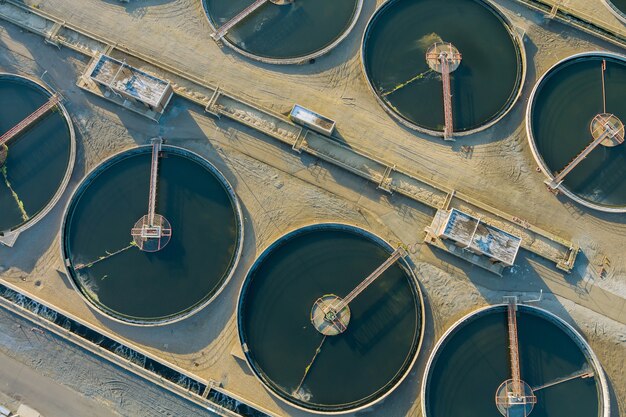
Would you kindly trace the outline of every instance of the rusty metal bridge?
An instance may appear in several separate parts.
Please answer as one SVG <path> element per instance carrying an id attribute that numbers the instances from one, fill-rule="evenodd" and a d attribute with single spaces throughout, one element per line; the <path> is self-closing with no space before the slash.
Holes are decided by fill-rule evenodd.
<path id="1" fill-rule="evenodd" d="M 440 73 L 442 78 L 443 90 L 444 118 L 444 140 L 452 140 L 454 132 L 453 123 L 452 95 L 451 88 L 450 73 L 456 70 L 459 66 L 463 57 L 458 50 L 451 43 L 437 42 L 430 47 L 426 54 L 426 59 L 430 68 Z"/>
<path id="2" fill-rule="evenodd" d="M 604 113 L 596 116 L 593 120 L 591 126 L 591 132 L 594 139 L 578 154 L 551 180 L 545 182 L 551 189 L 555 189 L 559 187 L 567 175 L 577 166 L 594 150 L 601 144 L 607 144 L 604 146 L 612 146 L 623 143 L 624 139 L 624 126 L 621 121 L 611 114 Z"/>
<path id="3" fill-rule="evenodd" d="M 399 246 L 388 258 L 367 277 L 354 288 L 346 297 L 342 298 L 333 294 L 328 294 L 316 300 L 311 311 L 311 321 L 318 331 L 326 336 L 336 335 L 344 332 L 347 328 L 351 316 L 349 304 L 398 260 L 406 255 L 405 249 Z"/>
<path id="4" fill-rule="evenodd" d="M 18 135 L 28 128 L 54 107 L 60 102 L 60 96 L 54 93 L 49 99 L 49 100 L 36 110 L 0 137 L 0 146 L 4 145 L 11 139 Z"/>
<path id="5" fill-rule="evenodd" d="M 340 301 L 331 307 L 337 311 L 339 311 L 346 307 L 360 294 L 400 258 L 406 255 L 406 251 L 402 247 L 398 247 L 384 263 L 382 264 L 366 278 L 360 283 L 345 297 Z"/>
<path id="6" fill-rule="evenodd" d="M 149 252 L 155 252 L 164 248 L 169 242 L 172 235 L 172 230 L 171 225 L 165 217 L 156 213 L 156 203 L 158 179 L 159 156 L 163 142 L 162 138 L 154 138 L 152 142 L 151 169 L 150 174 L 150 183 L 148 207 L 148 214 L 137 221 L 131 230 L 131 234 L 135 243 L 139 249 Z"/>
<path id="7" fill-rule="evenodd" d="M 257 0 L 247 7 L 223 25 L 217 29 L 217 31 L 210 35 L 216 42 L 222 39 L 230 29 L 239 23 L 250 15 L 259 8 L 271 0 Z"/>
<path id="8" fill-rule="evenodd" d="M 497 389 L 495 399 L 496 405 L 501 414 L 506 417 L 525 417 L 529 415 L 533 409 L 537 399 L 531 387 L 525 382 L 521 378 L 517 321 L 517 297 L 508 297 L 507 314 L 510 368 L 511 368 L 511 378 L 503 382 Z"/>
<path id="9" fill-rule="evenodd" d="M 519 346 L 516 315 L 517 311 L 517 307 L 515 298 L 511 297 L 507 306 L 508 326 L 509 347 L 510 353 L 510 362 L 511 368 L 513 393 L 519 396 L 523 394 L 521 383 L 520 365 L 519 358 Z"/>

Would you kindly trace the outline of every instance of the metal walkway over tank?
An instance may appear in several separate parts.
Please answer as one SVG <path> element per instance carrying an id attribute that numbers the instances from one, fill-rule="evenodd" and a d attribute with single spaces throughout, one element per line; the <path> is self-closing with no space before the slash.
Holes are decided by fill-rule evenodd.
<path id="1" fill-rule="evenodd" d="M 349 304 L 398 260 L 406 255 L 405 249 L 399 246 L 388 258 L 367 277 L 354 288 L 346 297 L 342 298 L 333 294 L 328 294 L 321 297 L 316 300 L 311 311 L 311 321 L 318 331 L 326 336 L 333 336 L 344 332 L 347 328 L 350 318 Z"/>
<path id="2" fill-rule="evenodd" d="M 511 379 L 505 381 L 497 388 L 495 399 L 496 405 L 501 414 L 506 417 L 527 417 L 533 409 L 537 401 L 532 389 L 528 384 L 521 379 L 517 322 L 517 297 L 508 297 L 507 314 L 508 332 L 511 374 Z"/>
<path id="3" fill-rule="evenodd" d="M 567 175 L 577 166 L 594 150 L 601 144 L 606 142 L 620 144 L 624 141 L 624 126 L 622 122 L 613 115 L 604 113 L 595 116 L 591 124 L 591 132 L 594 139 L 559 172 L 554 179 L 545 183 L 552 189 L 555 189 L 559 187 Z M 610 144 L 604 146 L 615 146 Z"/>
<path id="4" fill-rule="evenodd" d="M 48 101 L 12 128 L 0 137 L 0 147 L 6 143 L 11 139 L 18 135 L 29 127 L 54 107 L 60 102 L 60 96 L 56 94 L 53 94 Z"/>
<path id="5" fill-rule="evenodd" d="M 131 230 L 131 234 L 135 243 L 139 249 L 149 252 L 155 252 L 164 248 L 170 240 L 172 235 L 172 230 L 171 225 L 165 217 L 156 213 L 156 202 L 158 178 L 159 156 L 163 142 L 162 138 L 156 138 L 152 140 L 152 148 L 148 210 L 148 214 L 139 219 Z"/>
<path id="6" fill-rule="evenodd" d="M 153 144 L 151 166 L 150 184 L 149 197 L 149 209 L 148 213 L 149 219 L 150 224 L 154 224 L 155 211 L 156 207 L 156 198 L 157 188 L 158 172 L 159 152 L 161 151 L 162 139 L 157 139 L 153 141 Z"/>
<path id="7" fill-rule="evenodd" d="M 516 301 L 514 297 L 510 297 L 507 309 L 509 345 L 511 370 L 513 385 L 513 389 L 514 393 L 520 394 L 522 393 L 521 384 L 521 380 L 519 358 L 519 346 L 516 317 L 517 309 Z"/>
<path id="8" fill-rule="evenodd" d="M 444 140 L 453 140 L 453 120 L 452 97 L 450 77 L 450 73 L 456 70 L 460 65 L 462 57 L 459 51 L 451 43 L 437 42 L 430 47 L 426 54 L 426 59 L 430 68 L 440 73 L 442 78 L 443 90 L 444 118 Z"/>
<path id="9" fill-rule="evenodd" d="M 247 7 L 219 28 L 217 31 L 210 35 L 216 42 L 222 39 L 230 29 L 246 18 L 264 4 L 271 0 L 257 0 L 253 3 Z"/>
<path id="10" fill-rule="evenodd" d="M 400 258 L 407 254 L 402 247 L 398 247 L 387 260 L 359 284 L 345 297 L 340 302 L 332 307 L 336 310 L 340 310 L 345 307 L 351 302 L 379 277 Z"/>

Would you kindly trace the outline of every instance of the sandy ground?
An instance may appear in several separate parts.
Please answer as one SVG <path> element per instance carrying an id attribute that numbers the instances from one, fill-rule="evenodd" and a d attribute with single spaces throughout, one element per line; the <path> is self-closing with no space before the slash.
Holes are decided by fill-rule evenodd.
<path id="1" fill-rule="evenodd" d="M 221 381 L 226 388 L 284 415 L 304 415 L 270 396 L 242 363 L 229 354 L 237 342 L 234 312 L 239 287 L 255 257 L 277 237 L 297 227 L 314 222 L 335 221 L 359 225 L 393 242 L 417 243 L 433 212 L 403 197 L 383 195 L 365 181 L 307 156 L 301 156 L 233 122 L 211 120 L 183 100 L 174 99 L 159 126 L 78 90 L 73 84 L 87 61 L 77 54 L 43 45 L 42 39 L 0 22 L 0 70 L 39 75 L 47 70 L 46 80 L 64 93 L 78 133 L 79 149 L 76 169 L 64 198 L 48 216 L 19 239 L 14 249 L 0 248 L 0 276 L 98 326 L 105 327 L 136 344 L 203 377 Z M 199 2 L 190 0 L 143 0 L 124 6 L 114 1 L 82 0 L 80 9 L 72 0 L 39 0 L 42 9 L 182 67 L 199 76 L 279 112 L 286 112 L 295 101 L 337 119 L 339 132 L 350 146 L 365 149 L 401 166 L 406 166 L 556 233 L 579 242 L 584 252 L 573 275 L 565 276 L 540 260 L 522 253 L 513 272 L 500 279 L 419 244 L 411 257 L 426 297 L 428 318 L 423 350 L 409 377 L 385 402 L 362 415 L 419 416 L 419 385 L 427 354 L 438 337 L 459 317 L 482 305 L 501 301 L 502 294 L 515 293 L 531 299 L 541 290 L 550 293 L 540 305 L 559 315 L 581 331 L 599 356 L 611 382 L 616 416 L 626 414 L 626 378 L 622 368 L 626 360 L 626 278 L 626 260 L 622 255 L 626 229 L 626 217 L 601 215 L 556 198 L 546 192 L 527 145 L 523 119 L 526 101 L 535 80 L 554 63 L 572 53 L 597 49 L 619 50 L 557 23 L 546 23 L 541 16 L 505 0 L 497 2 L 517 26 L 527 31 L 526 50 L 529 62 L 528 75 L 521 100 L 498 126 L 450 145 L 403 129 L 389 118 L 377 104 L 362 77 L 357 46 L 367 18 L 376 6 L 375 1 L 365 1 L 364 15 L 343 46 L 313 65 L 285 68 L 264 66 L 241 58 L 227 50 L 221 50 L 212 42 Z M 58 230 L 68 196 L 85 173 L 108 155 L 146 141 L 157 133 L 173 144 L 188 147 L 212 161 L 232 183 L 244 207 L 246 233 L 243 256 L 232 281 L 216 301 L 193 317 L 177 324 L 153 329 L 134 328 L 113 322 L 90 310 L 68 284 L 59 255 Z M 95 392 L 94 397 L 100 398 L 101 380 L 84 378 L 80 392 Z M 612 259 L 612 269 L 605 279 L 598 278 L 599 262 L 605 255 Z M 464 143 L 475 147 L 471 158 L 465 158 L 457 150 Z M 55 372 L 59 381 L 70 386 L 72 381 L 61 372 Z M 611 309 L 616 322 L 603 316 L 603 309 Z M 136 386 L 122 387 L 134 398 Z M 48 364 L 53 369 L 62 369 L 61 364 Z M 21 361 L 32 363 L 27 354 Z M 609 304 L 603 296 L 613 295 Z"/>

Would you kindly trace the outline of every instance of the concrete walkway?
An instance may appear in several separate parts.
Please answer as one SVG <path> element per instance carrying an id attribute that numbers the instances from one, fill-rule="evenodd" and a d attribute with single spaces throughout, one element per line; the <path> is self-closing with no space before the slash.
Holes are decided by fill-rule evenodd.
<path id="1" fill-rule="evenodd" d="M 20 398 L 21 402 L 38 411 L 44 417 L 82 417 L 86 416 L 99 417 L 115 417 L 120 416 L 106 407 L 40 374 L 29 367 L 0 352 L 0 391 L 13 398 Z"/>

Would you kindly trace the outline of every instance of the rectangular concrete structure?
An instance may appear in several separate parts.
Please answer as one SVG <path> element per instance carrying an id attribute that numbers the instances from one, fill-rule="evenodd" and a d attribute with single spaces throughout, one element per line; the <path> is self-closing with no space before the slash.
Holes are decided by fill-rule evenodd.
<path id="1" fill-rule="evenodd" d="M 497 228 L 484 223 L 479 219 L 456 209 L 452 209 L 449 213 L 446 221 L 439 230 L 438 236 L 444 238 L 453 240 L 467 249 L 489 257 L 494 262 L 501 262 L 509 267 L 513 265 L 517 254 L 521 244 L 521 239 Z"/>
<path id="2" fill-rule="evenodd" d="M 335 126 L 335 122 L 332 120 L 313 111 L 296 104 L 295 104 L 292 109 L 289 116 L 290 120 L 316 131 L 322 134 L 329 135 L 333 133 Z"/>
<path id="3" fill-rule="evenodd" d="M 163 80 L 131 66 L 107 55 L 100 53 L 91 61 L 82 77 L 78 82 L 78 86 L 97 95 L 121 105 L 152 119 L 158 121 L 172 97 L 174 92 L 169 81 Z"/>
<path id="4" fill-rule="evenodd" d="M 426 235 L 423 242 L 447 252 L 495 274 L 501 276 L 505 268 L 513 265 L 522 242 L 522 239 L 497 228 L 484 223 L 478 218 L 453 208 L 449 210 L 443 209 L 438 210 L 430 226 L 425 229 Z"/>

